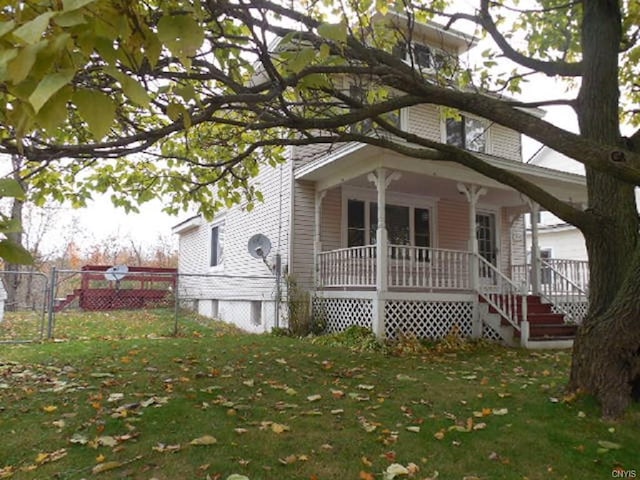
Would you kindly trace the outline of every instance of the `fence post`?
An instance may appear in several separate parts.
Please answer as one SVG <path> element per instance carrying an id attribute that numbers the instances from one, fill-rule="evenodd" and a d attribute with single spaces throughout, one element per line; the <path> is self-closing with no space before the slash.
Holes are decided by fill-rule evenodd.
<path id="1" fill-rule="evenodd" d="M 51 273 L 48 301 L 48 318 L 47 339 L 50 340 L 53 338 L 54 328 L 54 323 L 55 319 L 54 312 L 55 297 L 57 281 L 57 271 L 56 267 L 53 267 Z"/>
<path id="2" fill-rule="evenodd" d="M 179 273 L 175 273 L 174 292 L 175 301 L 174 304 L 174 328 L 173 335 L 177 337 L 178 331 L 178 325 L 179 303 L 179 297 L 180 299 L 179 290 L 179 284 L 180 278 Z"/>

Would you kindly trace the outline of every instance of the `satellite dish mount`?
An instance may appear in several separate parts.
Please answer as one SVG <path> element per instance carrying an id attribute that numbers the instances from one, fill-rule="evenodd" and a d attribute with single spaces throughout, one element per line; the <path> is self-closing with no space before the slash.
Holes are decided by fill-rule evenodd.
<path id="1" fill-rule="evenodd" d="M 277 251 L 274 256 L 274 264 L 270 266 L 266 259 L 271 250 L 271 243 L 268 237 L 259 233 L 252 236 L 248 242 L 248 253 L 254 258 L 263 260 L 263 262 L 275 276 L 276 283 L 275 306 L 275 328 L 279 327 L 280 295 L 281 297 L 281 255 Z"/>

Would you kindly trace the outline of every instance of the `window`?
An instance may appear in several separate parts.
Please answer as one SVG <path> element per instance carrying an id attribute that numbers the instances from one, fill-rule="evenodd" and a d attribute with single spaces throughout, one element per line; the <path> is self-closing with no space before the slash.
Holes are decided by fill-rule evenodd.
<path id="1" fill-rule="evenodd" d="M 482 120 L 461 115 L 457 118 L 446 118 L 446 143 L 452 145 L 472 151 L 486 153 L 487 151 L 487 133 L 488 127 Z"/>
<path id="2" fill-rule="evenodd" d="M 406 42 L 399 42 L 393 49 L 393 55 L 400 58 L 406 62 L 411 64 L 412 63 L 421 69 L 434 70 L 440 70 L 445 66 L 447 61 L 444 53 L 431 48 L 429 46 L 413 42 L 410 44 L 411 48 L 410 52 Z"/>
<path id="3" fill-rule="evenodd" d="M 224 230 L 223 225 L 219 225 L 211 227 L 210 262 L 210 267 L 216 267 L 222 265 L 223 261 L 223 248 Z"/>
<path id="4" fill-rule="evenodd" d="M 372 118 L 367 118 L 355 123 L 350 126 L 350 133 L 365 134 L 371 132 L 374 128 L 374 124 Z M 357 85 L 351 85 L 349 93 L 350 97 L 364 105 L 367 105 L 367 101 L 365 89 L 361 86 Z M 381 115 L 381 118 L 385 120 L 389 123 L 399 128 L 401 127 L 401 113 L 399 109 L 394 111 L 388 112 Z M 358 109 L 351 109 L 355 112 Z"/>
<path id="5" fill-rule="evenodd" d="M 431 218 L 429 209 L 407 206 L 386 204 L 386 223 L 389 245 L 409 245 L 421 247 L 430 247 L 431 230 L 430 226 Z M 347 207 L 347 247 L 371 245 L 376 243 L 378 207 L 376 202 L 349 199 Z"/>

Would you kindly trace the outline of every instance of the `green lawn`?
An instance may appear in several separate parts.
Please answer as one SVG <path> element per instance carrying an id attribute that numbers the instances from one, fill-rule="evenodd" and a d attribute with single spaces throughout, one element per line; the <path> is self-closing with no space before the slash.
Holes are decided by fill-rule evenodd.
<path id="1" fill-rule="evenodd" d="M 256 479 L 389 479 L 394 478 L 485 479 L 608 479 L 615 468 L 640 472 L 640 408 L 636 404 L 623 421 L 613 424 L 600 420 L 597 405 L 589 398 L 564 398 L 562 391 L 570 359 L 568 352 L 531 352 L 486 345 L 447 353 L 434 350 L 398 356 L 377 352 L 354 352 L 349 349 L 275 336 L 244 335 L 213 322 L 204 324 L 194 317 L 180 317 L 180 335 L 172 338 L 172 316 L 159 312 L 78 315 L 65 321 L 64 341 L 0 347 L 0 479 L 226 479 L 234 474 Z"/>

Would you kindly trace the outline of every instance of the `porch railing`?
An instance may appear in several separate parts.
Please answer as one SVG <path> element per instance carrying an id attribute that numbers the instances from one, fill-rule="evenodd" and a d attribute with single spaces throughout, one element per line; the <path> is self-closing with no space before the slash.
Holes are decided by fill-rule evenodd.
<path id="1" fill-rule="evenodd" d="M 365 246 L 345 248 L 326 252 L 318 253 L 318 284 L 325 287 L 375 287 L 376 283 L 376 245 L 369 245 Z"/>
<path id="2" fill-rule="evenodd" d="M 480 297 L 483 300 L 498 314 L 504 319 L 516 330 L 520 332 L 521 342 L 526 343 L 528 339 L 527 304 L 527 295 L 523 285 L 516 282 L 506 276 L 495 266 L 480 255 L 476 255 L 476 259 L 478 267 L 478 271 L 483 274 L 478 280 L 477 290 Z"/>
<path id="3" fill-rule="evenodd" d="M 540 282 L 540 291 L 536 292 L 547 302 L 553 305 L 556 311 L 564 314 L 567 320 L 576 323 L 581 323 L 586 313 L 588 302 L 589 269 L 587 261 L 560 259 L 541 259 L 539 276 Z M 512 280 L 527 285 L 531 292 L 532 287 L 531 282 L 531 264 L 517 265 L 512 267 Z"/>
<path id="4" fill-rule="evenodd" d="M 387 252 L 387 283 L 389 288 L 417 288 L 431 290 L 467 290 L 471 289 L 470 274 L 470 252 L 410 246 L 390 245 Z M 318 256 L 318 284 L 323 287 L 376 287 L 376 245 L 368 246 L 354 247 L 322 252 Z"/>
<path id="5" fill-rule="evenodd" d="M 441 289 L 462 290 L 467 290 L 471 288 L 470 281 L 470 252 L 422 247 L 392 245 L 388 246 L 388 287 L 400 288 Z"/>

